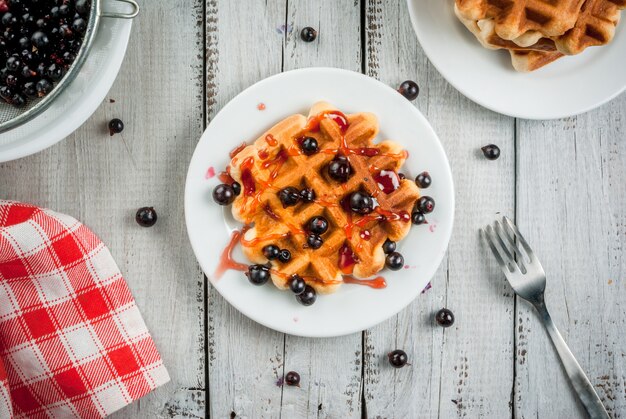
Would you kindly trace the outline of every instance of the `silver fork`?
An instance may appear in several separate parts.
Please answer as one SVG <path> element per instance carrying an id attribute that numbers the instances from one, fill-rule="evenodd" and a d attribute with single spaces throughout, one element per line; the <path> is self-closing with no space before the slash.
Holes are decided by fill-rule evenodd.
<path id="1" fill-rule="evenodd" d="M 517 228 L 507 217 L 502 217 L 502 223 L 497 220 L 480 231 L 481 236 L 488 244 L 515 293 L 532 304 L 538 312 L 550 336 L 564 368 L 580 400 L 591 418 L 609 418 L 608 414 L 589 380 L 569 349 L 550 316 L 546 307 L 544 299 L 544 292 L 546 284 L 546 275 L 539 261 Z M 522 254 L 521 248 L 523 248 L 525 255 Z"/>

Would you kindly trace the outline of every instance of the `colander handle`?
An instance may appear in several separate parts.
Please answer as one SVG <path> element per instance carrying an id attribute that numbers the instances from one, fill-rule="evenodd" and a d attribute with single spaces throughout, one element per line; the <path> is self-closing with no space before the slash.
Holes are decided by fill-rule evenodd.
<path id="1" fill-rule="evenodd" d="M 138 15 L 139 11 L 139 6 L 136 1 L 132 0 L 115 0 L 117 1 L 127 3 L 131 5 L 133 9 L 131 13 L 126 14 L 124 13 L 110 12 L 100 11 L 100 17 L 117 18 L 128 19 L 132 19 Z"/>

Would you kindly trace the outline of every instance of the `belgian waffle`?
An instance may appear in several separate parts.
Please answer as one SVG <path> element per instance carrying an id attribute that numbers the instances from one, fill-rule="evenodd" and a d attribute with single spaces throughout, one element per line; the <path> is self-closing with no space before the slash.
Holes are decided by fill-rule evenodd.
<path id="1" fill-rule="evenodd" d="M 584 0 L 456 0 L 456 4 L 461 15 L 470 20 L 495 19 L 495 30 L 498 36 L 506 40 L 514 40 L 527 35 L 538 36 L 538 32 L 544 37 L 560 36 L 575 25 Z"/>
<path id="2" fill-rule="evenodd" d="M 575 25 L 561 36 L 554 39 L 558 50 L 567 55 L 573 55 L 578 54 L 586 48 L 590 46 L 600 46 L 608 43 L 613 39 L 616 27 L 620 19 L 621 10 L 626 7 L 626 0 L 586 0 L 582 7 Z"/>
<path id="3" fill-rule="evenodd" d="M 510 53 L 513 66 L 517 71 L 524 72 L 533 71 L 558 59 L 564 55 L 557 50 L 554 41 L 547 38 L 540 38 L 540 40 L 529 46 L 523 47 L 518 45 L 514 42 L 500 38 L 495 32 L 495 23 L 494 19 L 484 19 L 477 21 L 468 19 L 460 13 L 458 8 L 455 4 L 455 12 L 460 21 L 472 32 L 485 48 L 492 49 L 507 49 Z"/>
<path id="4" fill-rule="evenodd" d="M 398 242 L 407 234 L 411 226 L 410 213 L 419 197 L 419 191 L 414 182 L 396 177 L 408 154 L 399 144 L 391 141 L 373 142 L 378 132 L 377 118 L 370 113 L 343 114 L 327 103 L 319 102 L 311 108 L 308 118 L 303 115 L 293 115 L 278 123 L 254 142 L 234 155 L 228 168 L 230 176 L 242 185 L 242 193 L 233 201 L 232 212 L 236 219 L 251 227 L 240 240 L 245 254 L 253 263 L 268 263 L 262 251 L 266 245 L 272 244 L 291 251 L 291 260 L 285 263 L 272 259 L 271 277 L 277 288 L 286 289 L 292 274 L 298 274 L 319 293 L 332 293 L 343 283 L 343 274 L 351 274 L 359 278 L 371 277 L 384 267 L 385 255 L 381 245 L 388 239 Z M 329 222 L 329 228 L 322 236 L 324 245 L 314 250 L 307 245 L 306 223 L 314 216 L 323 216 Z M 378 204 L 370 214 L 360 215 L 345 207 L 345 199 L 357 191 L 365 192 L 374 197 Z M 300 202 L 294 206 L 284 207 L 277 193 L 285 187 L 308 188 L 315 192 L 316 198 L 311 202 Z M 326 168 L 337 155 L 346 156 L 352 169 L 352 176 L 343 184 L 329 177 Z M 300 151 L 299 142 L 304 136 L 316 138 L 320 152 L 307 156 Z M 379 186 L 381 172 L 394 176 L 395 190 L 384 192 Z"/>
<path id="5" fill-rule="evenodd" d="M 626 5 L 626 0 L 455 0 L 455 13 L 464 25 L 474 34 L 484 47 L 491 49 L 505 49 L 509 50 L 514 68 L 519 71 L 532 71 L 556 60 L 564 55 L 578 54 L 588 47 L 605 45 L 613 39 L 616 26 L 620 18 L 620 12 Z"/>

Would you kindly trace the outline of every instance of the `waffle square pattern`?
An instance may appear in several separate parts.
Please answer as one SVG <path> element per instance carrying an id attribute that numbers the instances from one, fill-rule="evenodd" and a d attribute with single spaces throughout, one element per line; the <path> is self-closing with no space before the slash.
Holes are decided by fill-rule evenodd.
<path id="1" fill-rule="evenodd" d="M 332 293 L 344 282 L 343 275 L 366 278 L 378 273 L 386 265 L 383 244 L 386 240 L 399 241 L 407 235 L 411 226 L 411 213 L 420 194 L 417 185 L 409 179 L 403 179 L 399 174 L 408 154 L 398 143 L 387 140 L 378 143 L 374 142 L 379 130 L 377 117 L 369 112 L 345 115 L 328 103 L 318 102 L 311 108 L 308 116 L 297 114 L 284 119 L 262 135 L 253 143 L 235 151 L 227 170 L 232 179 L 241 185 L 241 192 L 232 203 L 233 216 L 245 225 L 241 242 L 244 253 L 252 262 L 262 264 L 269 263 L 263 248 L 271 244 L 287 250 L 291 256 L 287 261 L 271 259 L 271 279 L 278 288 L 286 289 L 292 275 L 297 274 L 319 293 Z M 358 212 L 351 208 L 351 197 L 357 192 L 373 203 L 366 211 Z M 314 217 L 322 217 L 327 225 L 323 232 L 311 238 L 310 223 Z M 306 152 L 302 146 L 304 139 L 317 143 L 314 152 Z M 285 190 L 293 192 L 293 202 L 284 203 Z M 329 169 L 334 165 L 339 167 L 340 180 Z"/>

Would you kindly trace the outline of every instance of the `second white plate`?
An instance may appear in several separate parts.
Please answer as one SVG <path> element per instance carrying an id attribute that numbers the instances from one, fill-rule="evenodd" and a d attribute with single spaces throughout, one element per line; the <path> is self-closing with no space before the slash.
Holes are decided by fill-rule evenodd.
<path id="1" fill-rule="evenodd" d="M 518 73 L 512 68 L 508 51 L 496 51 L 485 49 L 456 17 L 453 10 L 454 0 L 407 0 L 409 11 L 418 40 L 431 62 L 448 82 L 470 99 L 487 108 L 503 114 L 526 119 L 552 119 L 576 115 L 600 106 L 623 92 L 626 87 L 626 31 L 623 23 L 618 26 L 612 43 L 606 46 L 589 48 L 577 56 L 568 56 L 531 73 Z"/>
<path id="2" fill-rule="evenodd" d="M 227 104 L 211 122 L 198 144 L 189 167 L 185 192 L 185 213 L 188 232 L 194 252 L 203 270 L 209 277 L 214 287 L 235 307 L 253 320 L 276 330 L 296 335 L 316 337 L 344 335 L 373 326 L 398 312 L 420 294 L 437 269 L 445 253 L 452 229 L 454 206 L 454 197 L 451 171 L 442 146 L 428 122 L 412 104 L 391 88 L 359 73 L 331 68 L 312 68 L 283 73 L 264 80 L 248 88 Z M 218 281 L 211 277 L 219 263 L 221 254 L 229 240 L 231 231 L 242 227 L 231 217 L 230 208 L 221 207 L 212 201 L 212 190 L 219 182 L 215 174 L 226 167 L 230 160 L 229 152 L 243 141 L 251 142 L 276 123 L 294 113 L 306 114 L 311 106 L 320 99 L 327 101 L 346 113 L 371 112 L 377 116 L 380 124 L 379 139 L 391 139 L 402 144 L 410 154 L 402 171 L 411 179 L 425 169 L 432 175 L 433 183 L 424 193 L 436 199 L 436 210 L 428 216 L 429 225 L 414 226 L 409 234 L 398 246 L 405 259 L 406 268 L 395 272 L 384 270 L 380 273 L 386 278 L 387 288 L 380 290 L 345 283 L 335 294 L 318 296 L 316 303 L 308 308 L 298 304 L 292 293 L 278 290 L 271 283 L 261 287 L 252 286 L 241 272 L 229 271 Z M 234 258 L 242 262 L 247 261 L 238 248 Z M 265 105 L 264 111 L 257 108 L 259 102 Z"/>

